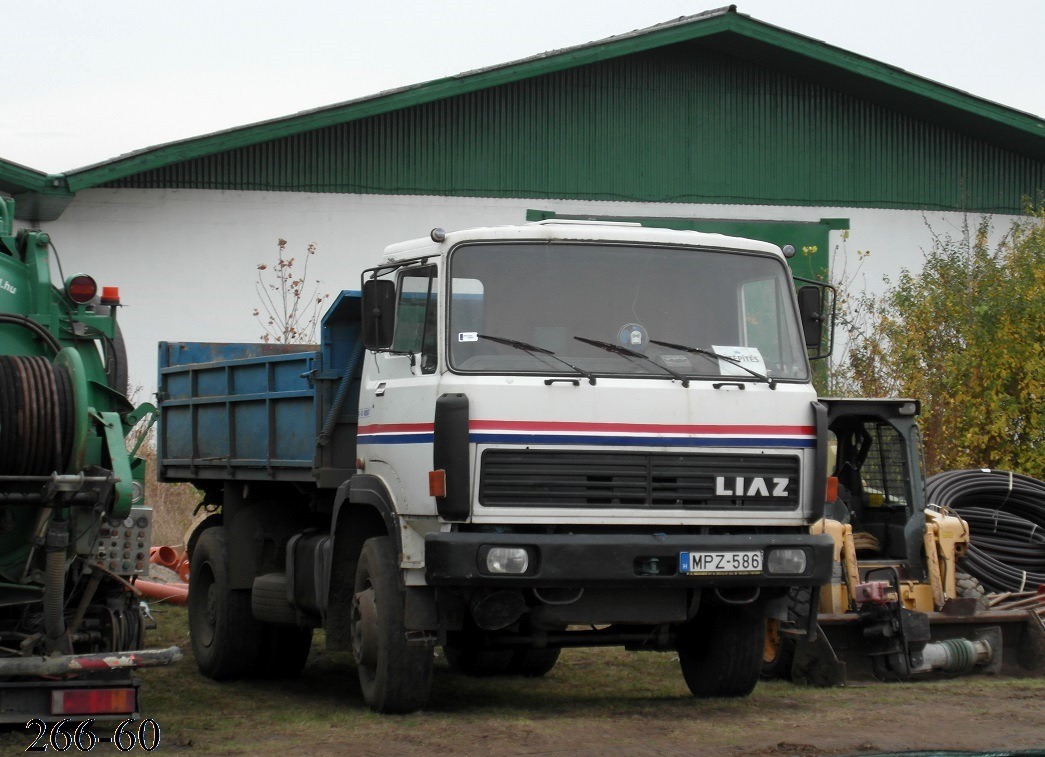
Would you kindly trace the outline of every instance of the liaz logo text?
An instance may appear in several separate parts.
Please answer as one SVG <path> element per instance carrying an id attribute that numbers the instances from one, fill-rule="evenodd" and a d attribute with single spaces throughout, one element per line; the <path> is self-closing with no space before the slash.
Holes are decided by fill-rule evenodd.
<path id="1" fill-rule="evenodd" d="M 769 479 L 761 477 L 715 477 L 715 496 L 774 497 L 788 497 L 788 491 L 789 479 L 785 477 L 776 477 Z"/>

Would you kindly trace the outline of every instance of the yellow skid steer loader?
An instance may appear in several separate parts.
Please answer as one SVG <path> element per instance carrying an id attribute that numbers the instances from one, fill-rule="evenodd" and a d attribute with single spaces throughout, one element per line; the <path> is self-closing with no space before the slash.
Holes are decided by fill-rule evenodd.
<path id="1" fill-rule="evenodd" d="M 1042 675 L 1045 671 L 1045 594 L 1032 591 L 988 596 L 974 578 L 959 571 L 958 562 L 969 548 L 969 525 L 952 511 L 924 502 L 917 419 L 921 403 L 908 399 L 826 399 L 834 458 L 823 519 L 813 526 L 814 533 L 830 533 L 835 544 L 832 581 L 818 589 L 796 589 L 776 606 L 767 624 L 763 678 L 788 678 L 799 683 L 828 686 L 870 677 L 890 681 L 928 674 L 998 673 Z"/>

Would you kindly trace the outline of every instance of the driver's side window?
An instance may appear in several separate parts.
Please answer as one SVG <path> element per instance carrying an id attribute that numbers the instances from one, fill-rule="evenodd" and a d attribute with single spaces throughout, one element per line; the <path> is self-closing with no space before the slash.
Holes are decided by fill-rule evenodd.
<path id="1" fill-rule="evenodd" d="M 437 322 L 438 282 L 436 266 L 426 266 L 405 271 L 400 274 L 398 289 L 399 294 L 396 312 L 396 328 L 392 346 L 392 352 L 420 353 L 420 364 L 423 373 L 434 373 L 437 366 Z"/>

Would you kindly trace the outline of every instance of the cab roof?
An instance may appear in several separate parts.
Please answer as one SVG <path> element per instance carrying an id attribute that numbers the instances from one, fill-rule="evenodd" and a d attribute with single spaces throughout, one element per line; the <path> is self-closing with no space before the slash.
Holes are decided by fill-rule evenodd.
<path id="1" fill-rule="evenodd" d="M 784 258 L 780 248 L 767 242 L 704 232 L 647 227 L 636 223 L 550 219 L 526 224 L 485 227 L 449 232 L 434 228 L 429 236 L 389 245 L 385 251 L 386 262 L 395 262 L 415 257 L 445 253 L 458 243 L 474 241 L 538 241 L 605 242 L 629 244 L 645 244 L 734 250 L 772 254 Z"/>

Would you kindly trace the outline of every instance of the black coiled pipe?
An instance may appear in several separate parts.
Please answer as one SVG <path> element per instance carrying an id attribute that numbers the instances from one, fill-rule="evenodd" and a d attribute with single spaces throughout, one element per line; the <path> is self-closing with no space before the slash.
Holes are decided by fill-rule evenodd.
<path id="1" fill-rule="evenodd" d="M 0 359 L 0 475 L 23 476 L 49 475 L 54 472 L 65 473 L 71 456 L 75 424 L 75 403 L 71 379 L 64 367 L 39 356 L 20 357 L 3 355 Z"/>
<path id="2" fill-rule="evenodd" d="M 983 469 L 943 472 L 930 477 L 926 482 L 925 492 L 926 502 L 953 509 L 970 525 L 970 547 L 960 566 L 977 579 L 989 590 L 1003 592 L 1029 591 L 1045 584 L 1045 482 L 1024 475 L 1003 471 Z"/>

